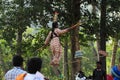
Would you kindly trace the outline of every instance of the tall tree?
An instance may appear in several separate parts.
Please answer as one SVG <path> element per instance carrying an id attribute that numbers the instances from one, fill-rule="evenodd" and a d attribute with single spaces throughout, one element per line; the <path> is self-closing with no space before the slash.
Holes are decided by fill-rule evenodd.
<path id="1" fill-rule="evenodd" d="M 22 52 L 22 48 L 25 46 L 21 43 L 23 42 L 22 38 L 23 36 L 23 32 L 25 32 L 25 31 L 27 27 L 27 26 L 31 27 L 31 24 L 35 26 L 33 27 L 44 25 L 42 24 L 46 25 L 47 21 L 48 23 L 49 18 L 47 19 L 46 17 L 48 16 L 43 16 L 47 14 L 45 13 L 43 8 L 45 8 L 44 3 L 46 1 L 41 0 L 43 1 L 35 0 L 9 0 L 11 1 L 7 0 L 3 0 L 2 2 L 2 6 L 3 12 L 1 13 L 2 15 L 1 19 L 0 20 L 1 20 L 1 24 L 2 24 L 1 28 L 4 29 L 3 33 L 3 37 L 7 39 L 6 40 L 10 43 L 10 46 L 13 46 L 12 41 L 16 39 L 16 48 L 15 46 L 17 54 L 21 55 L 23 51 Z M 9 38 L 8 36 L 9 34 Z"/>
<path id="2" fill-rule="evenodd" d="M 100 25 L 100 49 L 104 51 L 106 51 L 106 0 L 101 0 L 101 12 Z M 103 70 L 104 68 L 106 71 L 106 57 L 104 56 L 101 57 L 100 55 L 100 60 L 102 63 Z M 105 78 L 105 80 L 106 80 L 106 79 Z"/>
<path id="3" fill-rule="evenodd" d="M 76 59 L 75 56 L 75 52 L 79 50 L 80 50 L 79 36 L 79 27 L 78 27 L 72 31 L 71 34 L 71 47 L 72 61 L 71 60 L 72 64 L 72 76 L 71 80 L 75 80 L 75 76 L 74 78 L 75 73 L 79 71 L 80 69 L 81 71 L 81 61 L 80 60 L 82 59 Z M 73 24 L 79 21 L 80 19 L 80 0 L 71 0 L 73 4 L 70 5 L 72 5 L 72 9 L 70 13 L 72 13 L 71 16 L 72 16 L 71 23 Z"/>
<path id="4" fill-rule="evenodd" d="M 118 37 L 114 38 L 113 42 L 114 40 L 113 47 L 112 55 L 111 62 L 111 67 L 113 67 L 115 65 L 116 55 L 118 47 Z"/>
<path id="5" fill-rule="evenodd" d="M 120 10 L 120 4 L 119 6 L 120 1 L 118 0 L 111 0 L 107 2 L 108 7 L 109 6 L 107 10 L 107 27 L 109 27 L 109 31 L 107 32 L 109 32 L 109 36 L 112 37 L 113 43 L 112 60 L 111 58 L 111 67 L 115 65 L 116 56 L 118 48 L 118 40 L 120 39 L 119 34 L 120 36 L 120 30 L 119 32 L 120 28 L 119 24 L 120 22 L 120 18 L 119 14 Z"/>

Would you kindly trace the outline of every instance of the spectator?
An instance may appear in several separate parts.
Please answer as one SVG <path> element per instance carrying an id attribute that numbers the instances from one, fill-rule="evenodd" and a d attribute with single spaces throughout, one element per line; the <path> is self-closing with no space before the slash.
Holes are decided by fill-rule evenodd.
<path id="1" fill-rule="evenodd" d="M 93 75 L 93 80 L 105 80 L 106 78 L 105 70 L 102 69 L 102 64 L 99 60 L 97 63 L 96 61 L 96 66 L 97 66 L 95 70 L 94 68 Z"/>
<path id="2" fill-rule="evenodd" d="M 14 67 L 5 74 L 5 80 L 15 80 L 16 76 L 22 73 L 26 73 L 27 72 L 22 69 L 23 65 L 23 58 L 21 56 L 17 55 L 15 55 L 12 60 L 13 65 Z"/>
<path id="3" fill-rule="evenodd" d="M 76 74 L 75 79 L 76 80 L 86 80 L 86 76 L 85 76 L 84 72 L 80 71 Z"/>
<path id="4" fill-rule="evenodd" d="M 49 44 L 50 44 L 50 48 L 53 55 L 52 54 L 52 59 L 50 64 L 53 66 L 54 73 L 58 76 L 62 75 L 61 74 L 60 70 L 58 69 L 60 60 L 61 60 L 62 54 L 62 45 L 61 45 L 59 37 L 63 34 L 64 34 L 77 27 L 81 24 L 79 23 L 78 23 L 74 25 L 71 27 L 64 29 L 63 30 L 59 29 L 58 24 L 58 22 L 53 22 L 52 25 L 52 31 L 50 31 L 45 41 L 45 45 L 44 46 L 48 45 Z"/>
<path id="5" fill-rule="evenodd" d="M 112 67 L 111 71 L 112 77 L 113 75 L 114 80 L 120 80 L 120 57 L 118 60 L 118 63 L 119 61 L 118 65 Z"/>
<path id="6" fill-rule="evenodd" d="M 28 61 L 27 66 L 28 73 L 26 75 L 22 76 L 21 77 L 22 74 L 18 76 L 17 76 L 16 80 L 49 80 L 45 78 L 42 73 L 38 72 L 41 70 L 42 62 L 43 61 L 39 58 L 32 58 Z M 24 78 L 19 78 L 22 77 Z"/>

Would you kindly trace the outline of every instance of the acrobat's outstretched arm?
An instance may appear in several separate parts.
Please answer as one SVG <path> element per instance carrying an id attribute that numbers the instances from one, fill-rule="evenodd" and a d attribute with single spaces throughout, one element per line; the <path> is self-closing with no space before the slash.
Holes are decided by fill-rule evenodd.
<path id="1" fill-rule="evenodd" d="M 81 24 L 81 22 L 79 22 L 74 25 L 68 28 L 61 30 L 59 30 L 59 35 L 66 33 L 75 28 L 80 26 Z"/>
<path id="2" fill-rule="evenodd" d="M 78 22 L 74 25 L 69 28 L 68 27 L 68 31 L 69 31 L 81 25 L 82 23 L 80 21 Z"/>

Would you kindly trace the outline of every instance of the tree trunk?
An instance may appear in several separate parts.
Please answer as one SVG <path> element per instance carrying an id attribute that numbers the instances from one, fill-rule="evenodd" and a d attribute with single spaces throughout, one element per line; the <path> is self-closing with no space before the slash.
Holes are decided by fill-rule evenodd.
<path id="1" fill-rule="evenodd" d="M 98 51 L 100 50 L 100 35 L 98 34 L 96 34 L 97 42 L 97 61 L 101 60 L 100 59 Z"/>
<path id="2" fill-rule="evenodd" d="M 102 0 L 101 3 L 101 14 L 100 27 L 100 49 L 104 51 L 106 51 L 106 0 Z M 103 70 L 104 68 L 106 71 L 106 57 L 101 55 L 100 56 L 100 60 L 102 63 Z M 101 56 L 102 56 L 102 57 L 101 58 Z M 106 80 L 106 79 L 105 78 L 105 80 Z"/>
<path id="3" fill-rule="evenodd" d="M 20 55 L 22 54 L 22 36 L 23 30 L 22 32 L 21 28 L 18 28 L 17 37 L 17 53 L 15 54 Z"/>
<path id="4" fill-rule="evenodd" d="M 95 50 L 94 44 L 91 40 L 90 42 L 90 45 L 95 56 L 95 58 L 97 58 L 96 60 L 98 60 L 98 54 L 96 48 Z"/>
<path id="5" fill-rule="evenodd" d="M 113 49 L 111 62 L 111 66 L 112 68 L 115 64 L 116 54 L 118 46 L 118 38 L 115 38 L 114 41 Z"/>
<path id="6" fill-rule="evenodd" d="M 64 72 L 65 80 L 69 80 L 69 72 L 68 59 L 68 42 L 69 41 L 65 40 L 64 51 Z"/>
<path id="7" fill-rule="evenodd" d="M 79 38 L 78 33 L 78 29 L 74 30 L 77 32 L 74 32 L 71 38 L 73 38 L 71 40 L 72 46 L 71 50 L 72 56 L 72 62 L 71 60 L 72 64 L 72 76 L 71 80 L 75 80 L 74 76 L 76 72 L 79 72 L 77 71 L 81 70 L 81 68 L 80 63 L 81 63 L 80 59 L 75 59 L 74 55 L 75 57 L 75 51 L 80 50 L 79 39 L 78 41 Z"/>
<path id="8" fill-rule="evenodd" d="M 79 58 L 80 59 L 76 59 L 74 58 L 75 54 L 76 51 L 80 50 L 79 39 L 79 27 L 78 27 L 72 31 L 71 34 L 71 41 L 72 45 L 71 43 L 72 46 L 71 47 L 72 61 L 71 60 L 72 64 L 72 68 L 71 71 L 72 69 L 71 74 L 71 80 L 75 80 L 75 73 L 79 71 L 80 69 L 81 71 L 81 59 Z M 71 14 L 72 12 L 72 17 L 71 22 L 74 24 L 78 22 L 80 18 L 80 0 L 72 0 L 72 10 Z"/>
<path id="9" fill-rule="evenodd" d="M 99 59 L 100 61 L 98 52 L 100 49 L 100 33 L 96 33 L 96 37 L 97 41 L 96 40 L 97 46 L 97 51 L 93 51 L 97 54 L 95 55 L 97 58 L 96 62 L 97 61 L 99 61 Z M 96 19 L 97 11 L 96 13 L 97 9 L 97 5 L 96 0 L 92 0 L 91 3 L 93 8 L 92 11 L 93 18 Z M 99 25 L 98 24 L 98 26 L 99 26 Z"/>

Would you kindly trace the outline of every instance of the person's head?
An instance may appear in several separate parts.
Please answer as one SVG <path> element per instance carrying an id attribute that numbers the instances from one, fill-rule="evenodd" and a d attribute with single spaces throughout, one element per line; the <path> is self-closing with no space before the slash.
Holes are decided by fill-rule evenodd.
<path id="1" fill-rule="evenodd" d="M 82 73 L 83 73 L 81 70 L 77 72 Z"/>
<path id="2" fill-rule="evenodd" d="M 23 58 L 19 55 L 15 55 L 15 57 L 14 55 L 12 60 L 13 66 L 20 67 L 22 67 L 23 63 Z"/>
<path id="3" fill-rule="evenodd" d="M 97 61 L 96 64 L 97 68 L 101 68 L 102 64 L 100 61 Z"/>
<path id="4" fill-rule="evenodd" d="M 53 22 L 52 24 L 52 28 L 58 28 L 58 23 L 57 22 Z"/>
<path id="5" fill-rule="evenodd" d="M 39 58 L 35 57 L 36 58 L 32 58 L 28 61 L 27 65 L 27 69 L 29 73 L 35 74 L 36 72 L 41 70 L 42 62 L 43 61 Z"/>

